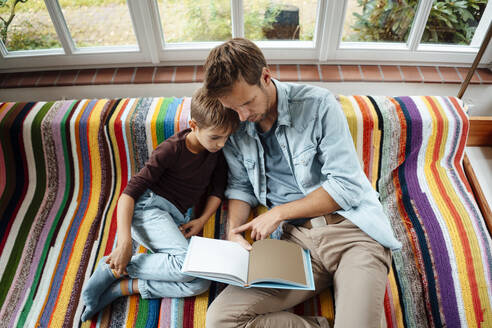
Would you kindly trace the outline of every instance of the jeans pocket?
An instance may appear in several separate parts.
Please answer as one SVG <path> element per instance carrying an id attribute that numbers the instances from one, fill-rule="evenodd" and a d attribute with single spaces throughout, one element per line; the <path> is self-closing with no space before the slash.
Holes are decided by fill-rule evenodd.
<path id="1" fill-rule="evenodd" d="M 155 197 L 155 194 L 152 192 L 147 192 L 141 197 L 142 203 L 142 209 L 145 210 L 151 207 L 151 203 L 152 204 Z"/>

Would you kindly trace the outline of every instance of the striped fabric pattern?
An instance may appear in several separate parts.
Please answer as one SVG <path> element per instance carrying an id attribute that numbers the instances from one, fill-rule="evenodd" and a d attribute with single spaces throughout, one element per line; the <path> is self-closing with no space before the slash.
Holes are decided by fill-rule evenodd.
<path id="1" fill-rule="evenodd" d="M 145 300 L 135 296 L 119 299 L 98 316 L 97 321 L 79 323 L 83 307 L 80 298 L 81 289 L 101 257 L 111 252 L 116 240 L 116 202 L 131 176 L 143 166 L 153 148 L 174 133 L 188 126 L 190 98 L 146 98 L 102 99 L 0 104 L 0 327 L 68 326 L 103 327 L 204 327 L 207 306 L 224 286 L 215 282 L 207 293 L 194 298 Z M 380 197 L 397 236 L 403 245 L 402 251 L 394 252 L 392 269 L 389 275 L 384 305 L 385 311 L 383 327 L 492 327 L 492 242 L 461 166 L 468 128 L 468 121 L 460 100 L 452 97 L 396 97 L 338 96 L 346 115 L 361 164 Z M 323 315 L 333 320 L 334 312 L 332 292 L 326 291 L 317 297 L 293 308 L 294 313 Z M 222 238 L 227 209 L 225 204 L 208 222 L 202 234 L 207 237 Z M 147 252 L 143 247 L 135 244 L 135 252 Z"/>

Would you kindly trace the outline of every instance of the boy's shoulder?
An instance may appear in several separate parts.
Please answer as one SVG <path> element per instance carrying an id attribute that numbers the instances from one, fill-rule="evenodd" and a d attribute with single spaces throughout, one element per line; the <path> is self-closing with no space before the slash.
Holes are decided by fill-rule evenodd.
<path id="1" fill-rule="evenodd" d="M 157 146 L 154 151 L 165 152 L 178 152 L 182 147 L 186 139 L 186 135 L 191 131 L 188 127 L 188 129 L 183 130 L 176 133 L 163 141 L 159 144 Z"/>
<path id="2" fill-rule="evenodd" d="M 185 141 L 186 137 L 187 134 L 191 132 L 191 130 L 190 128 L 186 128 L 186 129 L 179 131 L 174 134 L 162 142 L 172 142 L 170 143 L 177 142 L 181 142 Z"/>

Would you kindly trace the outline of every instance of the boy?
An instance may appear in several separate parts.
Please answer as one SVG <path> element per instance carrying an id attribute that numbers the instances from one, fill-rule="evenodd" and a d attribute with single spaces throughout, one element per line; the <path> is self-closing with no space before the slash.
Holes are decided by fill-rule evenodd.
<path id="1" fill-rule="evenodd" d="M 86 321 L 120 296 L 139 294 L 144 298 L 183 297 L 201 294 L 209 288 L 209 281 L 191 277 L 181 273 L 181 269 L 187 250 L 189 237 L 198 233 L 221 203 L 226 185 L 227 166 L 221 150 L 231 133 L 235 131 L 239 124 L 239 119 L 236 113 L 223 107 L 218 100 L 205 96 L 203 89 L 198 89 L 192 97 L 190 128 L 176 134 L 158 145 L 145 165 L 138 174 L 132 177 L 119 199 L 117 209 L 117 245 L 110 255 L 101 259 L 95 271 L 84 287 L 82 295 L 86 308 L 80 320 Z M 208 191 L 208 196 L 203 212 L 200 217 L 189 222 L 189 218 L 184 215 L 187 209 L 197 204 Z M 150 250 L 153 254 L 137 254 L 132 257 L 132 238 Z"/>

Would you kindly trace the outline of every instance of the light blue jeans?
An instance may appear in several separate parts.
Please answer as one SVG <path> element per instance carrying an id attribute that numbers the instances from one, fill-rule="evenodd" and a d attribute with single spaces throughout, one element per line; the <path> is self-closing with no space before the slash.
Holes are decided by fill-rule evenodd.
<path id="1" fill-rule="evenodd" d="M 135 205 L 132 223 L 132 238 L 152 252 L 151 254 L 143 253 L 134 255 L 127 266 L 127 271 L 130 277 L 138 279 L 138 286 L 141 296 L 145 299 L 150 298 L 173 297 L 185 297 L 197 295 L 206 291 L 210 285 L 210 281 L 196 278 L 183 274 L 181 270 L 187 250 L 189 241 L 183 235 L 178 226 L 189 221 L 189 216 L 185 216 L 170 202 L 164 198 L 157 195 L 148 189 L 138 200 Z"/>

